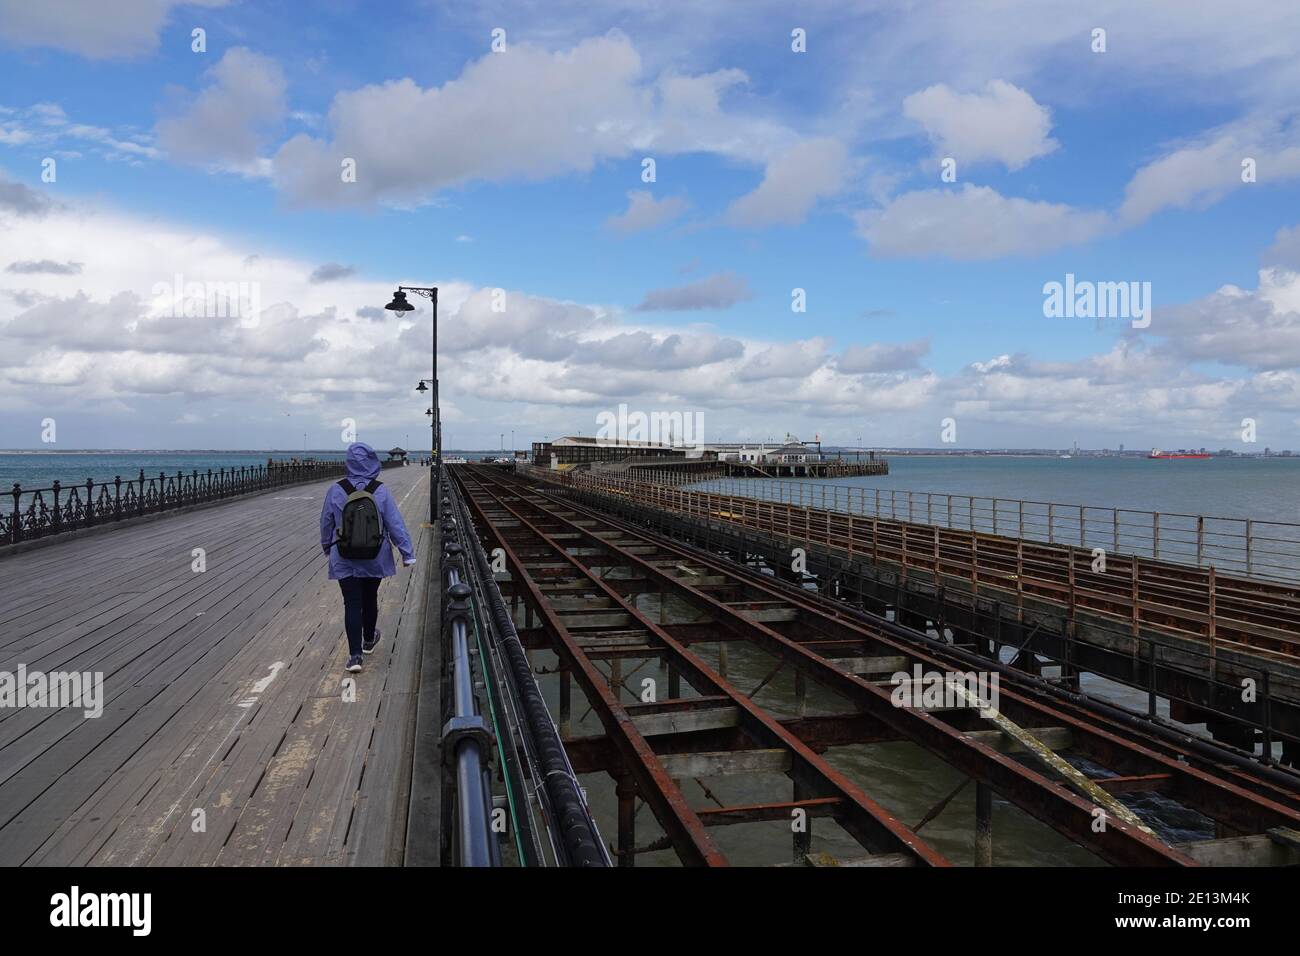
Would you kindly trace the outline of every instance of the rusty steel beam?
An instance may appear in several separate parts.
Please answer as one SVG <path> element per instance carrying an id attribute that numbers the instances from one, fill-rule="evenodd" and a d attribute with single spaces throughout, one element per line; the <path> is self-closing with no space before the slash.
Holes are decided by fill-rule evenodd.
<path id="1" fill-rule="evenodd" d="M 1092 850 L 1110 862 L 1122 865 L 1198 865 L 1192 858 L 1123 820 L 1111 819 L 1100 833 L 1093 831 L 1095 805 L 1060 785 L 923 711 L 893 706 L 890 692 L 859 677 L 839 671 L 829 661 L 682 580 L 577 523 L 550 512 L 533 502 L 532 506 L 620 560 L 714 613 L 718 621 L 734 631 L 752 637 L 754 644 L 809 673 L 823 685 L 838 692 L 908 738 L 926 747 L 951 765 L 980 782 L 989 785 L 1018 806 L 1057 829 L 1063 836 Z M 684 557 L 722 574 L 733 574 L 730 568 L 682 553 Z M 588 516 L 619 528 L 622 524 L 587 512 Z M 503 505 L 519 520 L 533 526 L 518 511 Z M 645 539 L 645 534 L 623 526 L 625 533 Z M 570 502 L 562 504 L 566 510 L 579 512 Z M 910 648 L 899 647 L 925 661 Z M 576 558 L 566 555 L 578 567 L 582 567 Z M 930 661 L 944 669 L 943 662 Z M 643 618 L 643 626 L 654 626 Z"/>
<path id="2" fill-rule="evenodd" d="M 645 630 L 657 637 L 675 664 L 701 693 L 706 687 L 731 699 L 749 733 L 768 744 L 788 751 L 791 757 L 790 775 L 814 793 L 840 796 L 845 801 L 836 821 L 868 850 L 906 853 L 919 863 L 935 866 L 951 865 L 944 857 L 919 838 L 910 829 L 756 705 L 656 623 L 652 621 L 606 581 L 595 575 L 559 542 L 481 481 L 478 486 L 533 535 L 553 545 L 556 556 L 570 563 L 576 573 L 587 578 L 595 590 L 615 600 Z M 601 539 L 576 524 L 549 514 L 536 503 L 529 506 L 570 527 L 600 548 L 608 547 Z M 486 515 L 475 501 L 476 509 L 485 521 Z M 474 502 L 474 495 L 467 490 L 467 496 Z"/>
<path id="3" fill-rule="evenodd" d="M 609 737 L 617 746 L 626 767 L 636 780 L 639 793 L 664 829 L 680 859 L 688 865 L 726 866 L 726 859 L 648 743 L 635 728 L 630 717 L 595 666 L 586 656 L 545 599 L 519 557 L 496 528 L 479 503 L 462 482 L 466 501 L 484 524 L 484 529 L 504 552 L 513 577 L 526 588 L 527 598 L 554 638 L 554 648 L 582 686 Z"/>
<path id="4" fill-rule="evenodd" d="M 882 631 L 872 630 L 859 617 L 842 615 L 826 597 L 778 587 L 770 578 L 647 533 L 644 529 L 530 488 L 534 495 L 525 503 L 561 528 L 566 540 L 583 540 L 621 565 L 632 569 L 712 613 L 715 626 L 723 626 L 737 638 L 749 640 L 862 706 L 882 725 L 945 756 L 964 735 L 931 714 L 889 708 L 896 721 L 878 703 L 888 693 L 855 675 L 844 674 L 810 647 L 842 647 L 853 644 L 900 652 L 910 659 L 944 671 L 954 664 Z M 1252 783 L 1241 773 L 1192 766 L 1164 742 L 1155 750 L 1107 728 L 1105 719 L 1070 702 L 1050 706 L 1014 690 L 1002 690 L 1001 710 L 1024 724 L 1068 727 L 1081 752 L 1134 780 L 1115 781 L 1117 793 L 1146 787 L 1145 781 L 1239 832 L 1252 833 L 1279 826 L 1296 829 L 1300 813 L 1276 788 L 1266 788 L 1278 801 L 1246 788 Z M 999 767 L 995 756 L 983 779 L 966 756 L 953 763 L 1058 829 L 1063 834 L 1115 862 L 1195 863 L 1189 857 L 1138 831 L 1127 835 L 1121 821 L 1110 821 L 1107 829 L 1121 835 L 1106 846 L 1091 838 L 1091 804 L 1041 776 L 1034 787 L 1025 786 L 1023 775 L 1038 776 L 1018 765 Z M 727 594 L 738 599 L 759 598 L 799 609 L 801 624 L 767 625 L 748 619 L 716 597 L 717 589 L 702 590 L 665 572 L 661 555 L 675 556 L 678 561 L 736 582 Z M 590 530 L 586 526 L 541 506 L 540 502 L 653 545 L 657 550 L 647 559 Z M 816 631 L 814 641 L 793 641 L 776 629 Z M 970 746 L 957 750 L 969 756 Z"/>
<path id="5" fill-rule="evenodd" d="M 1003 712 L 1029 714 L 1040 724 L 1062 724 L 1072 729 L 1078 748 L 1100 762 L 1118 770 L 1124 763 L 1135 762 L 1149 772 L 1167 772 L 1174 778 L 1168 792 L 1178 795 L 1189 805 L 1241 832 L 1258 833 L 1275 826 L 1295 828 L 1300 821 L 1300 814 L 1289 800 L 1274 800 L 1222 776 L 1206 771 L 1100 727 L 1096 715 L 1078 716 L 1076 707 L 1071 714 L 1009 690 L 1001 691 Z M 839 616 L 824 606 L 824 599 L 810 595 L 805 591 L 785 592 L 770 584 L 770 578 L 746 571 L 750 589 L 823 618 L 824 627 L 845 629 L 881 647 L 892 648 L 934 668 L 945 669 L 952 665 L 880 632 L 865 632 L 860 621 Z M 716 559 L 659 541 L 661 550 L 719 573 L 737 574 L 739 570 L 722 565 Z M 642 532 L 614 519 L 610 523 L 632 534 Z M 688 583 L 667 576 L 670 583 L 692 591 Z M 699 596 L 716 607 L 722 605 L 706 593 Z M 565 507 L 579 514 L 584 510 L 566 502 Z M 648 573 L 657 573 L 657 567 L 647 563 Z M 785 646 L 798 645 L 787 640 Z"/>
<path id="6" fill-rule="evenodd" d="M 1003 687 L 1000 692 L 1000 709 L 1009 716 L 1038 726 L 1059 725 L 1072 729 L 1076 749 L 1105 766 L 1121 771 L 1133 765 L 1145 773 L 1166 772 L 1174 776 L 1169 790 L 1193 808 L 1241 832 L 1258 833 L 1275 826 L 1294 827 L 1300 824 L 1300 811 L 1280 794 L 1249 789 L 1242 783 L 1197 767 L 1190 763 L 1101 727 L 1095 716 L 1079 714 L 1079 707 L 1067 709 L 1030 698 L 1025 693 Z M 890 649 L 936 669 L 952 668 L 953 664 L 878 632 L 866 632 L 856 620 L 829 616 L 819 600 L 804 592 L 786 593 L 757 580 L 752 588 L 822 618 L 823 627 L 837 627 L 870 639 L 878 648 Z M 683 553 L 699 564 L 709 566 L 709 559 Z"/>

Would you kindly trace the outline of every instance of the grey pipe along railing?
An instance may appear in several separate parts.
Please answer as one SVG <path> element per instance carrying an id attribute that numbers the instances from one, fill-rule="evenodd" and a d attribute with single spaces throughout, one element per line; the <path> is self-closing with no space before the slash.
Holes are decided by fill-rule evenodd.
<path id="1" fill-rule="evenodd" d="M 463 556 L 455 520 L 444 511 L 442 532 L 443 550 L 441 569 L 444 588 L 444 609 L 442 635 L 444 662 L 450 660 L 449 676 L 451 712 L 442 729 L 441 746 L 444 774 L 453 772 L 455 784 L 456 848 L 456 865 L 472 867 L 491 867 L 501 865 L 500 848 L 491 826 L 492 798 L 487 758 L 494 741 L 493 734 L 478 709 L 469 641 L 471 587 L 462 580 Z M 444 825 L 449 811 L 449 786 L 444 784 Z M 443 826 L 444 842 L 450 837 L 449 827 Z"/>
<path id="2" fill-rule="evenodd" d="M 538 802 L 557 865 L 587 867 L 610 867 L 611 861 L 553 719 L 534 676 L 528 656 L 490 566 L 489 558 L 476 534 L 465 503 L 450 481 L 440 501 L 445 540 L 455 538 L 445 549 L 449 560 L 474 586 L 468 600 L 481 603 L 484 630 L 501 664 L 498 681 L 489 682 L 487 653 L 481 655 L 486 685 L 493 701 L 508 695 L 509 710 L 517 717 L 517 726 L 498 726 L 498 737 L 515 735 L 528 765 L 525 769 L 511 764 L 510 754 L 503 752 L 503 772 L 508 796 L 517 795 L 517 804 Z M 545 865 L 524 840 L 520 860 L 526 865 Z M 529 825 L 527 814 L 520 814 L 515 805 L 517 829 Z M 520 779 L 526 770 L 531 778 L 526 782 Z"/>

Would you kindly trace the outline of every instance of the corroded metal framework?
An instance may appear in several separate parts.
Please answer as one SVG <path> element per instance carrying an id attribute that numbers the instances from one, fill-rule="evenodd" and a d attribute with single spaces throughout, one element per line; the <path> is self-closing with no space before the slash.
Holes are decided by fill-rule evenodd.
<path id="1" fill-rule="evenodd" d="M 839 508 L 819 509 L 796 503 L 649 484 L 598 474 L 555 475 L 530 470 L 543 480 L 593 492 L 612 502 L 638 501 L 658 513 L 674 513 L 692 525 L 763 537 L 771 544 L 804 546 L 820 572 L 864 603 L 890 607 L 902 621 L 925 629 L 928 623 L 1024 649 L 1028 666 L 1035 652 L 1064 663 L 1066 680 L 1084 669 L 1147 691 L 1152 714 L 1157 694 L 1169 698 L 1175 718 L 1189 722 L 1208 721 L 1215 736 L 1249 751 L 1261 737 L 1261 758 L 1272 760 L 1272 742 L 1281 742 L 1284 762 L 1295 763 L 1300 746 L 1300 593 L 1292 584 L 1219 575 L 1215 570 L 1112 553 L 1099 570 L 1090 551 L 974 530 L 859 516 Z M 1243 696 L 1243 680 L 1255 689 Z"/>
<path id="2" fill-rule="evenodd" d="M 823 756 L 831 745 L 911 740 L 976 782 L 976 862 L 992 859 L 988 814 L 993 792 L 1109 862 L 1133 865 L 1194 865 L 1236 850 L 1286 857 L 1300 827 L 1300 796 L 1284 773 L 1221 767 L 1200 752 L 1121 724 L 1077 698 L 1049 694 L 1036 677 L 1004 681 L 999 708 L 1014 733 L 966 708 L 927 709 L 895 706 L 886 675 L 916 667 L 948 672 L 969 667 L 970 655 L 898 624 L 848 610 L 830 595 L 793 587 L 738 561 L 688 547 L 574 500 L 567 492 L 524 482 L 491 468 L 458 468 L 454 470 L 488 548 L 500 548 L 509 570 L 509 590 L 525 619 L 520 638 L 555 649 L 560 659 L 560 723 L 568 727 L 574 678 L 605 729 L 602 736 L 567 741 L 576 768 L 610 773 L 617 783 L 620 864 L 631 865 L 638 853 L 671 846 L 684 863 L 718 865 L 727 861 L 709 831 L 716 826 L 791 818 L 792 813 L 830 817 L 864 849 L 859 865 L 942 865 L 948 861 L 916 832 L 901 821 Z M 735 773 L 780 773 L 789 778 L 794 790 L 760 803 L 692 809 L 677 781 Z M 1218 839 L 1171 847 L 1122 805 L 1121 795 L 1153 790 L 1214 822 Z M 659 659 L 670 674 L 668 698 L 630 702 L 623 662 Z M 739 642 L 771 657 L 773 673 L 747 692 L 728 679 L 726 648 Z M 787 668 L 795 673 L 799 714 L 779 717 L 753 700 L 777 672 Z M 642 846 L 635 844 L 636 799 L 652 810 L 664 836 Z M 837 713 L 809 715 L 804 707 L 810 682 L 843 702 Z M 1086 779 L 1066 766 L 1062 751 L 1103 769 Z M 662 618 L 665 595 L 692 611 L 687 620 Z M 795 860 L 808 861 L 809 830 L 793 832 Z M 717 666 L 710 666 L 693 647 L 717 643 Z M 641 600 L 657 594 L 660 620 Z"/>

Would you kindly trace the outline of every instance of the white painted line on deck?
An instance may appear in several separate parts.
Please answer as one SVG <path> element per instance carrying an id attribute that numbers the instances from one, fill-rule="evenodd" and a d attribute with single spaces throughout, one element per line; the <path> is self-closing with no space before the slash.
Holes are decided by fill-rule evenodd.
<path id="1" fill-rule="evenodd" d="M 265 677 L 254 683 L 251 689 L 251 696 L 245 698 L 239 702 L 239 706 L 245 708 L 250 707 L 257 702 L 257 698 L 273 681 L 285 664 L 281 661 L 276 661 L 270 667 L 270 673 Z"/>
<path id="2" fill-rule="evenodd" d="M 253 684 L 250 691 L 253 696 L 244 698 L 237 703 L 241 710 L 223 738 L 200 767 L 198 772 L 182 792 L 182 798 L 188 795 L 205 775 L 215 759 L 225 751 L 227 742 L 243 721 L 252 705 L 257 702 L 257 696 L 267 688 L 285 665 L 283 661 L 277 661 L 269 667 L 270 673 Z M 156 836 L 165 833 L 169 822 L 185 800 L 179 799 L 171 805 L 162 819 L 149 827 L 149 831 Z M 144 841 L 129 865 L 134 866 L 138 864 L 142 856 L 151 848 L 149 842 Z"/>

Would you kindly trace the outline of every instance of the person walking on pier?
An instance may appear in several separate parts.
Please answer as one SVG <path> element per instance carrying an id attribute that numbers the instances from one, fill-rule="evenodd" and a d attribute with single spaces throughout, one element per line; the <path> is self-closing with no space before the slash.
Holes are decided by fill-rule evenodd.
<path id="1" fill-rule="evenodd" d="M 381 638 L 377 623 L 377 594 L 381 580 L 396 573 L 391 545 L 397 546 L 406 567 L 416 563 L 412 543 L 395 500 L 378 477 L 382 467 L 376 453 L 367 443 L 355 442 L 348 446 L 346 462 L 347 477 L 330 486 L 326 494 L 320 518 L 321 547 L 329 559 L 329 578 L 339 582 L 344 604 L 344 620 L 349 652 L 346 670 L 358 673 L 362 668 L 363 654 L 372 653 Z"/>

